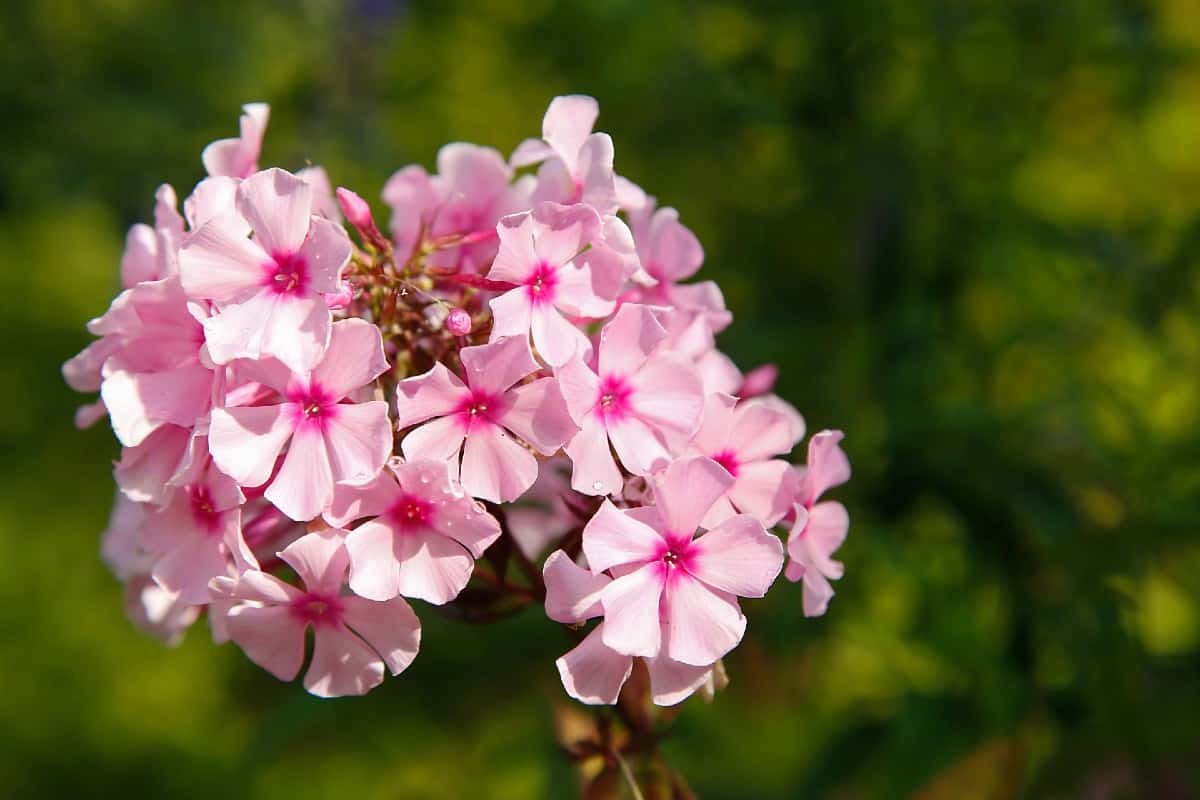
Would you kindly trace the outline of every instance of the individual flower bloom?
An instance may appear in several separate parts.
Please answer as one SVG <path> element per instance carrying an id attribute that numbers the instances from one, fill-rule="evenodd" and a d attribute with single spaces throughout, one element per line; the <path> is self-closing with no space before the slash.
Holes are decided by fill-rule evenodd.
<path id="1" fill-rule="evenodd" d="M 614 704 L 632 669 L 633 658 L 604 644 L 604 624 L 603 620 L 575 648 L 555 661 L 564 687 L 571 697 L 588 704 Z M 547 616 L 563 624 L 576 625 L 603 614 L 600 597 L 613 580 L 605 574 L 596 575 L 577 565 L 562 550 L 550 554 L 543 568 L 546 596 L 545 605 Z M 657 705 L 666 706 L 678 704 L 707 682 L 713 670 L 713 666 L 695 666 L 674 661 L 661 653 L 645 659 L 651 683 L 651 698 Z"/>
<path id="2" fill-rule="evenodd" d="M 601 296 L 597 290 L 613 282 L 603 270 L 594 272 L 591 266 L 578 266 L 574 261 L 600 234 L 601 220 L 592 209 L 583 205 L 566 206 L 544 203 L 525 213 L 504 217 L 497 228 L 500 246 L 487 279 L 516 285 L 490 301 L 494 319 L 492 340 L 505 336 L 530 336 L 540 356 L 552 366 L 559 366 L 578 353 L 584 355 L 590 352 L 590 343 L 584 333 L 566 319 L 563 315 L 598 318 L 609 315 L 615 306 L 613 300 Z"/>
<path id="3" fill-rule="evenodd" d="M 703 456 L 678 460 L 652 479 L 656 506 L 620 512 L 607 498 L 582 533 L 582 546 L 590 569 L 595 575 L 610 569 L 615 577 L 598 595 L 605 614 L 603 644 L 626 655 L 653 657 L 662 653 L 672 660 L 695 666 L 711 665 L 738 644 L 747 626 L 736 597 L 763 597 L 783 565 L 783 546 L 751 515 L 737 515 L 695 538 L 695 533 L 707 511 L 735 482 L 722 466 Z"/>
<path id="4" fill-rule="evenodd" d="M 654 197 L 647 197 L 642 206 L 630 213 L 630 226 L 643 268 L 650 281 L 646 281 L 646 285 L 655 285 L 660 289 L 659 299 L 669 302 L 670 289 L 677 283 L 691 277 L 698 271 L 704 260 L 704 251 L 698 239 L 691 230 L 679 222 L 678 211 L 669 207 L 657 208 Z"/>
<path id="5" fill-rule="evenodd" d="M 407 434 L 401 444 L 406 460 L 430 459 L 449 461 L 452 475 L 458 475 L 464 489 L 472 496 L 495 502 L 511 502 L 530 488 L 538 474 L 538 462 L 528 449 L 509 435 L 514 434 L 542 455 L 553 455 L 577 429 L 567 410 L 556 380 L 548 377 L 517 385 L 522 379 L 540 369 L 524 337 L 504 337 L 486 345 L 464 348 L 460 352 L 465 382 L 438 362 L 428 373 L 399 381 L 397 399 L 398 429 L 425 423 Z"/>
<path id="6" fill-rule="evenodd" d="M 128 291 L 129 307 L 136 320 L 121 324 L 121 332 L 110 334 L 121 342 L 103 363 L 100 393 L 111 420 L 114 432 L 124 446 L 133 448 L 164 424 L 191 427 L 209 411 L 215 374 L 202 356 L 204 310 L 187 299 L 177 278 L 140 284 Z"/>
<path id="7" fill-rule="evenodd" d="M 396 464 L 367 486 L 339 488 L 328 519 L 333 524 L 344 527 L 353 520 L 369 517 L 345 538 L 350 561 L 349 589 L 367 599 L 382 601 L 401 595 L 441 605 L 455 598 L 469 582 L 475 561 L 500 536 L 500 524 L 450 478 L 446 462 L 425 460 Z"/>
<path id="8" fill-rule="evenodd" d="M 323 697 L 364 694 L 382 682 L 385 666 L 394 676 L 406 669 L 416 656 L 420 645 L 420 622 L 407 603 L 399 597 L 381 603 L 342 593 L 349 558 L 342 539 L 346 531 L 330 529 L 305 535 L 277 554 L 303 581 L 303 590 L 259 570 L 248 570 L 236 578 L 218 577 L 212 583 L 214 606 L 231 601 L 222 629 L 254 662 L 284 682 L 294 679 L 304 662 L 306 629 L 313 627 L 314 648 L 303 686 L 311 693 Z"/>
<path id="9" fill-rule="evenodd" d="M 278 393 L 280 403 L 219 408 L 212 411 L 208 444 L 218 468 L 244 486 L 257 487 L 271 480 L 264 496 L 294 520 L 312 520 L 330 505 L 335 483 L 362 484 L 374 479 L 384 465 L 393 443 L 385 401 L 342 402 L 388 369 L 378 328 L 360 319 L 350 319 L 334 323 L 325 355 L 311 371 L 291 372 L 278 362 L 247 362 L 238 366 Z M 291 442 L 276 475 L 272 477 L 278 455 L 287 442 Z"/>
<path id="10" fill-rule="evenodd" d="M 320 359 L 329 337 L 330 313 L 321 294 L 337 292 L 339 273 L 351 256 L 351 245 L 343 227 L 312 213 L 312 187 L 294 175 L 276 168 L 252 175 L 236 187 L 237 210 L 248 223 L 254 238 L 245 238 L 243 224 L 227 215 L 212 218 L 188 237 L 179 255 L 183 287 L 191 298 L 214 300 L 219 312 L 203 322 L 207 348 L 214 363 L 225 364 L 234 359 L 273 356 L 298 373 L 310 369 Z"/>
<path id="11" fill-rule="evenodd" d="M 581 430 L 564 448 L 574 464 L 571 487 L 584 494 L 607 495 L 621 491 L 622 477 L 610 450 L 610 442 L 622 465 L 630 472 L 641 476 L 665 466 L 687 443 L 700 423 L 704 402 L 702 384 L 694 368 L 674 354 L 662 352 L 659 346 L 666 334 L 652 310 L 645 306 L 624 304 L 601 332 L 595 371 L 577 356 L 556 371 L 570 414 Z"/>
<path id="12" fill-rule="evenodd" d="M 192 435 L 191 429 L 169 424 L 159 427 L 135 447 L 122 448 L 121 457 L 114 467 L 114 478 L 122 493 L 131 500 L 144 503 L 160 504 L 171 489 L 170 481 L 178 472 L 187 452 Z"/>
<path id="13" fill-rule="evenodd" d="M 140 575 L 129 580 L 125 585 L 124 602 L 127 618 L 142 632 L 154 637 L 168 647 L 174 647 L 182 642 L 185 632 L 198 618 L 201 610 L 200 606 L 181 602 L 177 595 L 161 587 L 148 576 Z"/>
<path id="14" fill-rule="evenodd" d="M 613 143 L 608 134 L 591 132 L 599 112 L 598 104 L 594 98 L 581 95 L 556 96 L 551 102 L 543 119 L 543 138 L 523 141 L 513 153 L 509 162 L 517 168 L 543 162 L 538 174 L 538 185 L 532 198 L 534 202 L 586 203 L 602 215 L 616 213 L 618 202 L 613 166 Z"/>
<path id="15" fill-rule="evenodd" d="M 704 526 L 710 528 L 739 513 L 754 515 L 769 529 L 785 516 L 790 509 L 796 492 L 797 476 L 790 463 L 774 457 L 789 454 L 794 445 L 791 419 L 785 412 L 759 401 L 738 399 L 727 394 L 714 393 L 707 397 L 703 421 L 690 446 L 691 452 L 709 457 L 725 468 L 736 479 L 724 495 L 715 502 L 704 519 Z"/>
<path id="16" fill-rule="evenodd" d="M 258 170 L 257 164 L 265 131 L 269 117 L 270 106 L 265 103 L 251 103 L 243 105 L 243 113 L 239 120 L 240 130 L 240 137 L 217 140 L 206 146 L 202 153 L 203 165 L 210 176 L 225 176 L 235 178 L 247 178 Z"/>
<path id="17" fill-rule="evenodd" d="M 785 574 L 789 581 L 803 581 L 803 609 L 806 617 L 823 616 L 834 593 L 829 581 L 841 579 L 844 565 L 832 559 L 832 555 L 843 543 L 847 535 L 849 522 L 847 509 L 838 501 L 817 502 L 825 490 L 846 482 L 851 474 L 849 462 L 839 443 L 843 438 L 842 431 L 823 431 L 810 438 L 806 467 L 801 468 L 794 509 L 796 517 L 788 538 L 787 549 L 789 560 Z"/>
<path id="18" fill-rule="evenodd" d="M 259 566 L 243 538 L 241 506 L 245 499 L 236 482 L 214 468 L 207 447 L 206 436 L 193 436 L 191 464 L 173 481 L 175 488 L 170 492 L 164 505 L 147 520 L 144 537 L 145 546 L 157 555 L 151 574 L 157 583 L 185 604 L 203 604 L 209 601 L 208 585 L 212 578 L 228 574 L 232 565 L 239 571 Z"/>
<path id="19" fill-rule="evenodd" d="M 420 166 L 408 166 L 393 174 L 384 187 L 382 198 L 393 210 L 391 231 L 398 260 L 407 260 L 423 238 L 433 240 L 492 232 L 502 216 L 528 207 L 528 197 L 532 189 L 530 177 L 512 184 L 513 172 L 495 149 L 464 143 L 450 143 L 440 149 L 437 158 L 437 174 L 431 176 Z M 430 264 L 442 268 L 461 268 L 474 272 L 491 260 L 497 250 L 494 236 L 485 236 L 481 242 L 445 247 L 430 255 Z"/>

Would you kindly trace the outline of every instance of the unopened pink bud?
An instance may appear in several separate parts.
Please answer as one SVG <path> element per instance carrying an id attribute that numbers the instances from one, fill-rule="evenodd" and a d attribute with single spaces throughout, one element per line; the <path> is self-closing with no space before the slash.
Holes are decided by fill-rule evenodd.
<path id="1" fill-rule="evenodd" d="M 369 205 L 361 197 L 351 190 L 339 186 L 336 190 L 336 196 L 340 207 L 347 220 L 357 229 L 362 232 L 374 226 Z"/>
<path id="2" fill-rule="evenodd" d="M 461 308 L 454 308 L 449 313 L 446 319 L 445 324 L 446 329 L 455 336 L 462 336 L 470 333 L 472 326 L 472 322 L 470 314 Z"/>
<path id="3" fill-rule="evenodd" d="M 336 292 L 323 294 L 323 298 L 327 306 L 332 310 L 344 309 L 350 305 L 353 299 L 353 288 L 349 282 L 343 280 L 339 282 L 338 289 Z"/>

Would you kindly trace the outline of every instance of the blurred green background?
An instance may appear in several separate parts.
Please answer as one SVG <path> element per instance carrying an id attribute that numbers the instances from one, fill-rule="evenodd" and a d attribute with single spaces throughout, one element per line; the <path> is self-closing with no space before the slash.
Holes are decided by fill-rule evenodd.
<path id="1" fill-rule="evenodd" d="M 843 427 L 856 476 L 838 495 L 852 510 L 845 575 L 827 618 L 804 620 L 797 587 L 782 582 L 767 600 L 747 603 L 751 633 L 727 662 L 733 685 L 710 706 L 693 700 L 673 725 L 664 749 L 702 797 L 1188 797 L 1200 792 L 1200 138 L 1200 12 L 1191 0 L 704 2 L 627 0 L 398 3 L 394 0 L 164 3 L 141 0 L 37 0 L 0 9 L 0 340 L 3 389 L 0 473 L 0 782 L 7 797 L 572 797 L 579 789 L 554 744 L 553 707 L 564 699 L 552 662 L 569 642 L 536 612 L 480 629 L 446 621 L 423 607 L 424 650 L 409 672 L 362 699 L 319 701 L 255 668 L 232 646 L 214 648 L 200 626 L 174 651 L 141 636 L 123 618 L 119 588 L 97 557 L 112 492 L 107 466 L 118 450 L 105 426 L 78 434 L 58 365 L 89 341 L 82 325 L 112 298 L 125 227 L 150 216 L 155 185 L 168 180 L 184 195 L 201 175 L 201 146 L 235 131 L 241 102 L 272 103 L 264 164 L 324 164 L 334 180 L 374 199 L 390 171 L 413 161 L 431 167 L 438 145 L 458 139 L 509 149 L 537 131 L 548 99 L 567 91 L 595 94 L 622 172 L 680 211 L 708 249 L 703 276 L 720 280 L 736 321 L 720 343 L 744 367 L 778 361 L 781 392 L 805 412 L 810 428 Z"/>

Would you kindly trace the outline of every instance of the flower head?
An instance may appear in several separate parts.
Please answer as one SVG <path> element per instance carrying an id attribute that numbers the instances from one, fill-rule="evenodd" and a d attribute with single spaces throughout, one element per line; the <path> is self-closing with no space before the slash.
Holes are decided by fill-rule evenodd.
<path id="1" fill-rule="evenodd" d="M 842 578 L 844 565 L 832 559 L 832 555 L 845 540 L 849 526 L 848 512 L 839 501 L 817 502 L 825 490 L 848 481 L 850 474 L 850 464 L 839 444 L 843 437 L 842 431 L 823 431 L 814 435 L 809 442 L 807 465 L 801 469 L 794 509 L 795 519 L 786 545 L 789 558 L 785 576 L 792 582 L 803 581 L 803 603 L 805 616 L 823 616 L 834 593 L 829 581 Z"/>

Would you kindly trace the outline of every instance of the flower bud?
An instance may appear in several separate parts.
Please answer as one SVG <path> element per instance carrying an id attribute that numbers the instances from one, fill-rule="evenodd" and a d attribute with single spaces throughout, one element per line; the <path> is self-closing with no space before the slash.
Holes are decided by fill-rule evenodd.
<path id="1" fill-rule="evenodd" d="M 389 249 L 390 245 L 384 236 L 380 232 L 373 220 L 369 204 L 353 191 L 340 186 L 336 191 L 337 201 L 343 213 L 352 226 L 357 230 L 363 241 L 383 250 Z"/>
<path id="2" fill-rule="evenodd" d="M 449 314 L 445 322 L 445 326 L 448 331 L 454 335 L 459 336 L 467 335 L 472 330 L 472 321 L 469 313 L 461 308 L 454 308 Z"/>

